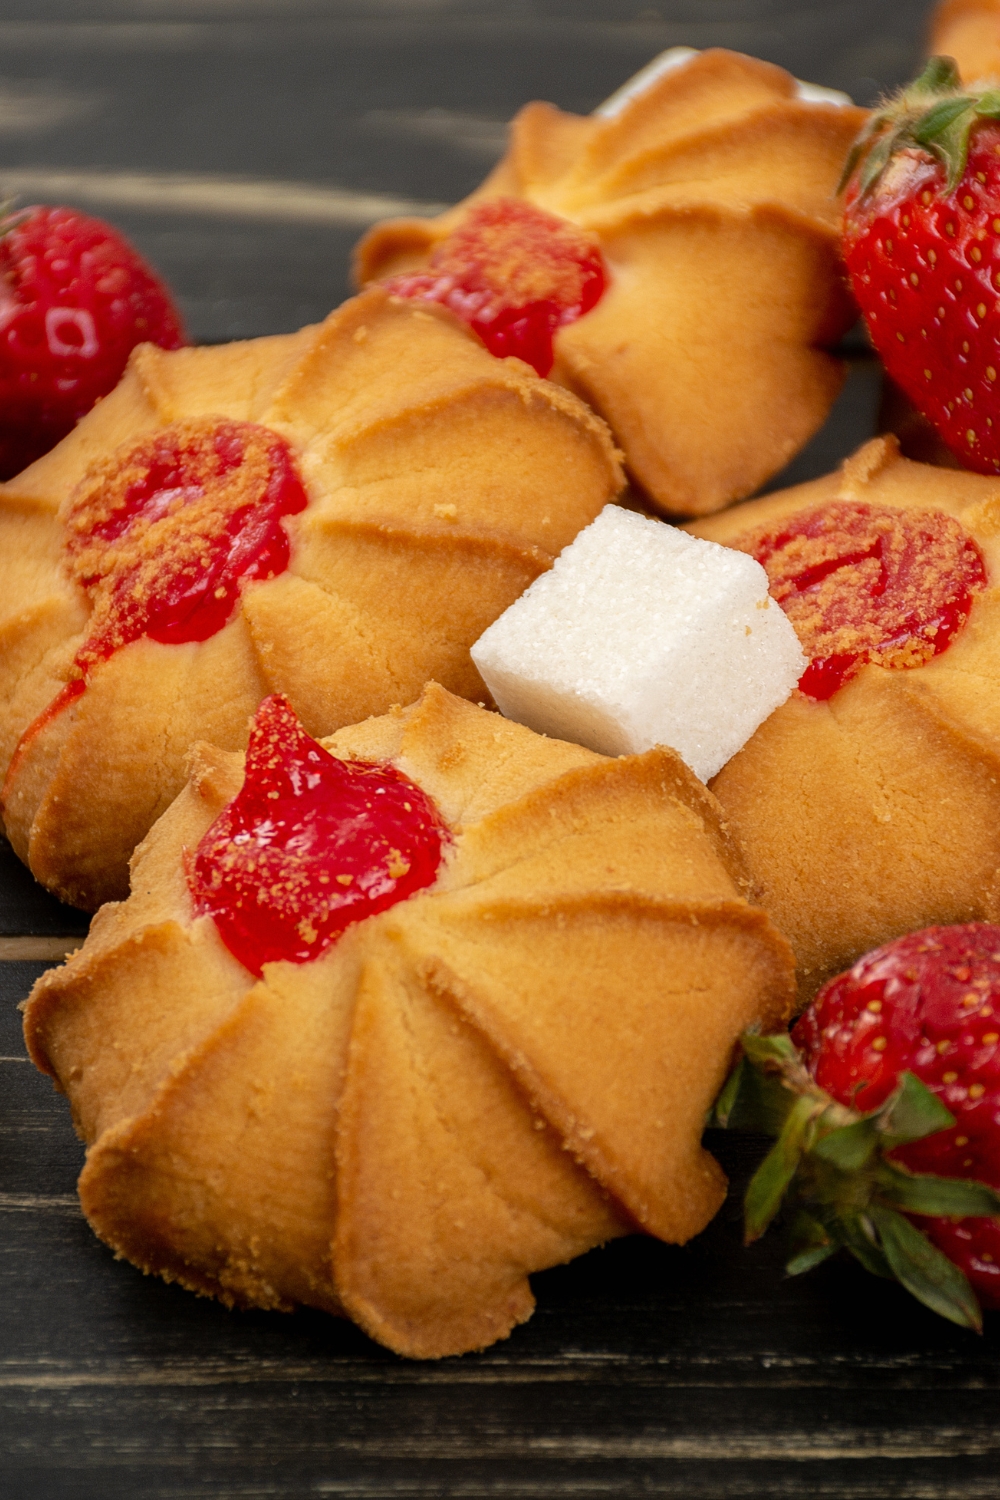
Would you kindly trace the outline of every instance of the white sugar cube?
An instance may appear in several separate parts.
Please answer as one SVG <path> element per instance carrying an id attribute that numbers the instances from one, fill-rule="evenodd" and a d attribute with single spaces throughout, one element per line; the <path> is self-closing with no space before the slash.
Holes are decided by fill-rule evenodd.
<path id="1" fill-rule="evenodd" d="M 688 46 L 674 46 L 660 53 L 621 86 L 607 99 L 593 110 L 593 114 L 600 118 L 614 118 L 621 114 L 634 99 L 651 89 L 666 74 L 680 70 L 701 54 L 698 50 Z M 795 97 L 800 101 L 812 104 L 834 105 L 840 107 L 850 106 L 853 102 L 850 96 L 840 91 L 795 79 Z"/>
<path id="2" fill-rule="evenodd" d="M 502 713 L 542 733 L 575 742 L 609 755 L 639 752 L 660 743 L 674 748 L 703 781 L 712 777 L 792 691 L 807 664 L 791 623 L 769 596 L 766 571 L 751 557 L 610 504 L 474 645 L 471 656 Z"/>

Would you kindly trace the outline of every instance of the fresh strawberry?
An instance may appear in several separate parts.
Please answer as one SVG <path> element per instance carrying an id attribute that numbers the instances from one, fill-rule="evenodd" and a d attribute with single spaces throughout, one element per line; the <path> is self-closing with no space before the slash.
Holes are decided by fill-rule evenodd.
<path id="1" fill-rule="evenodd" d="M 553 338 L 558 329 L 576 320 L 596 305 L 605 288 L 605 269 L 599 246 L 576 225 L 521 200 L 499 197 L 472 208 L 461 225 L 436 248 L 426 271 L 400 274 L 385 283 L 394 294 L 443 304 L 472 327 L 495 357 L 517 356 L 531 365 L 541 377 L 547 376 L 554 361 Z"/>
<path id="2" fill-rule="evenodd" d="M 33 207 L 0 220 L 0 478 L 7 479 L 49 450 L 119 380 L 132 348 L 146 340 L 172 350 L 186 342 L 181 318 L 165 286 L 127 241 L 109 225 L 65 207 Z"/>
<path id="3" fill-rule="evenodd" d="M 885 368 L 964 466 L 985 473 L 1000 472 L 1000 122 L 1000 89 L 963 90 L 951 58 L 933 58 L 920 78 L 871 118 L 848 161 L 842 249 L 854 293 Z"/>
<path id="4" fill-rule="evenodd" d="M 1000 1131 L 1000 926 L 976 923 L 909 934 L 862 958 L 851 970 L 826 984 L 787 1037 L 744 1036 L 744 1058 L 715 1106 L 718 1123 L 775 1133 L 779 1140 L 749 1185 L 746 1202 L 747 1239 L 759 1237 L 786 1196 L 794 1207 L 792 1273 L 802 1272 L 843 1246 L 875 1273 L 895 1277 L 928 1306 L 959 1323 L 981 1327 L 980 1303 L 1000 1308 Z"/>

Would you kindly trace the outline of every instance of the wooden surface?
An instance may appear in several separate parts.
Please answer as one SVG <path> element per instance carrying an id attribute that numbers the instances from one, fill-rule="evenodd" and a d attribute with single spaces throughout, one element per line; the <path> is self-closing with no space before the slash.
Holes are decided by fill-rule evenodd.
<path id="1" fill-rule="evenodd" d="M 1000 1317 L 980 1340 L 931 1317 L 900 1292 L 839 1261 L 795 1283 L 782 1280 L 777 1244 L 741 1249 L 736 1198 L 759 1145 L 722 1136 L 714 1144 L 735 1185 L 729 1205 L 704 1235 L 682 1250 L 635 1238 L 535 1278 L 536 1317 L 491 1352 L 433 1365 L 406 1364 L 324 1315 L 236 1315 L 117 1264 L 81 1220 L 73 1189 L 81 1158 L 64 1103 L 25 1060 L 16 1007 L 39 972 L 85 931 L 85 919 L 48 899 L 0 845 L 0 1495 L 5 1500 L 130 1500 L 134 1497 L 562 1497 L 651 1496 L 998 1497 Z M 908 74 L 919 55 L 925 5 L 848 0 L 685 0 L 648 7 L 605 0 L 391 0 L 336 4 L 331 0 L 5 0 L 0 9 L 0 185 L 31 200 L 72 201 L 113 218 L 141 245 L 179 291 L 194 337 L 207 341 L 284 330 L 321 315 L 347 292 L 347 251 L 370 218 L 401 203 L 445 203 L 471 188 L 500 150 L 503 121 L 532 96 L 587 111 L 658 50 L 675 43 L 731 45 L 778 61 L 804 78 L 847 89 L 864 103 Z M 786 474 L 790 481 L 823 472 L 873 429 L 879 375 L 855 338 L 851 380 L 826 430 Z"/>

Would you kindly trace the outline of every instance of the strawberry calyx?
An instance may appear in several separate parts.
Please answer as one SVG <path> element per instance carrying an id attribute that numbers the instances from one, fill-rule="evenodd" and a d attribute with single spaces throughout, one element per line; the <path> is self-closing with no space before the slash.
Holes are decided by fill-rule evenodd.
<path id="1" fill-rule="evenodd" d="M 883 177 L 892 160 L 906 150 L 923 153 L 943 164 L 946 174 L 945 191 L 952 191 L 962 177 L 967 161 L 971 131 L 979 119 L 1000 119 L 1000 88 L 972 90 L 963 87 L 953 58 L 932 56 L 920 76 L 871 115 L 848 156 L 840 186 L 842 192 L 859 168 L 856 187 L 860 197 L 868 196 Z"/>
<path id="2" fill-rule="evenodd" d="M 897 1280 L 923 1304 L 958 1325 L 982 1332 L 982 1310 L 968 1278 L 912 1221 L 909 1216 L 986 1217 L 1000 1216 L 1000 1193 L 980 1181 L 913 1172 L 889 1156 L 892 1150 L 955 1125 L 955 1116 L 913 1072 L 901 1072 L 895 1089 L 876 1110 L 864 1113 L 839 1103 L 814 1080 L 789 1034 L 762 1036 L 749 1030 L 741 1039 L 742 1055 L 717 1100 L 709 1123 L 718 1127 L 753 1131 L 777 1138 L 748 1185 L 744 1205 L 745 1243 L 750 1244 L 763 1234 L 783 1206 L 790 1211 L 790 1255 L 785 1268 L 789 1275 L 802 1274 L 843 1248 L 875 1275 Z"/>
<path id="3" fill-rule="evenodd" d="M 30 207 L 18 209 L 16 197 L 0 199 L 0 241 L 27 221 L 33 211 Z"/>

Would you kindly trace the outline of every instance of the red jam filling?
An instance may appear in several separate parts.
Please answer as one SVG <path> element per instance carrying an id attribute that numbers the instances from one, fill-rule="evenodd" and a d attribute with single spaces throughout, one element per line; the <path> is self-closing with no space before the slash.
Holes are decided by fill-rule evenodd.
<path id="1" fill-rule="evenodd" d="M 70 507 L 66 525 L 66 548 L 71 572 L 94 602 L 89 636 L 76 660 L 81 673 L 143 635 L 164 643 L 204 641 L 221 629 L 232 615 L 244 583 L 272 577 L 287 568 L 290 543 L 281 518 L 304 509 L 308 502 L 287 443 L 277 434 L 255 424 L 211 419 L 182 423 L 159 432 L 96 466 L 85 478 Z"/>
<path id="2" fill-rule="evenodd" d="M 880 505 L 835 501 L 743 535 L 730 545 L 755 557 L 767 571 L 771 595 L 790 618 L 810 663 L 798 684 L 800 691 L 816 700 L 827 700 L 864 665 L 871 663 L 890 668 L 916 668 L 944 650 L 969 616 L 974 595 L 986 586 L 985 564 L 975 541 L 954 518 L 937 511 L 906 511 Z"/>
<path id="3" fill-rule="evenodd" d="M 598 244 L 573 224 L 519 199 L 497 198 L 473 208 L 460 227 L 436 248 L 425 271 L 398 275 L 385 283 L 393 294 L 443 304 L 470 325 L 496 357 L 516 356 L 532 366 L 541 377 L 547 376 L 554 361 L 553 338 L 558 329 L 576 320 L 595 306 L 607 285 L 604 264 Z"/>
<path id="4" fill-rule="evenodd" d="M 91 631 L 73 662 L 78 673 L 24 732 L 8 769 L 4 797 L 30 744 L 57 715 L 83 693 L 90 671 L 120 648 L 145 635 L 168 645 L 206 640 L 228 623 L 245 582 L 277 576 L 289 565 L 290 543 L 281 518 L 305 509 L 308 501 L 288 445 L 279 435 L 255 424 L 211 419 L 186 422 L 165 429 L 94 466 L 81 482 L 67 515 L 65 549 L 71 575 L 92 599 Z"/>
<path id="5" fill-rule="evenodd" d="M 229 951 L 258 978 L 265 963 L 281 960 L 304 964 L 321 956 L 349 925 L 382 911 L 434 883 L 449 833 L 433 802 L 422 789 L 392 765 L 340 761 L 305 733 L 286 699 L 277 694 L 262 701 L 251 729 L 243 787 L 205 834 L 189 864 L 188 881 L 197 914 L 212 916 Z"/>

